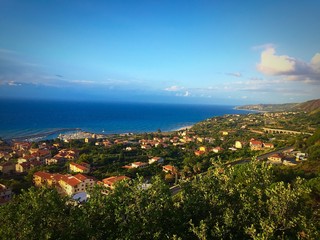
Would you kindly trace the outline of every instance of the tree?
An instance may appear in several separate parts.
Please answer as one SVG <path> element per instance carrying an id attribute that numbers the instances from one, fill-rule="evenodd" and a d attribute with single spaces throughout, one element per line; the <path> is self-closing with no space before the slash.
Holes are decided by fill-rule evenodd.
<path id="1" fill-rule="evenodd" d="M 67 239 L 69 235 L 68 222 L 70 210 L 70 206 L 66 204 L 66 199 L 60 196 L 55 190 L 30 188 L 28 191 L 25 191 L 14 199 L 8 204 L 1 206 L 0 211 L 1 226 L 0 229 L 0 239 Z"/>

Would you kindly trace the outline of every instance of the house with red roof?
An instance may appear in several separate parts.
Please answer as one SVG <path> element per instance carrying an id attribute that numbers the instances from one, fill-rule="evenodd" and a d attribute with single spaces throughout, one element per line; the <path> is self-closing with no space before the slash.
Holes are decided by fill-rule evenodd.
<path id="1" fill-rule="evenodd" d="M 129 165 L 126 165 L 122 167 L 128 169 L 137 168 L 144 168 L 148 166 L 148 163 L 142 162 L 134 162 Z"/>
<path id="2" fill-rule="evenodd" d="M 252 139 L 251 139 L 249 143 L 250 147 L 251 150 L 255 151 L 262 150 L 263 148 L 263 142 L 258 140 Z"/>
<path id="3" fill-rule="evenodd" d="M 10 174 L 10 173 L 15 171 L 15 163 L 13 162 L 2 162 L 4 163 L 0 163 L 0 172 L 2 172 L 4 174 Z"/>
<path id="4" fill-rule="evenodd" d="M 126 180 L 130 180 L 130 178 L 126 176 L 122 175 L 120 176 L 114 176 L 107 178 L 103 179 L 102 181 L 104 185 L 104 186 L 109 188 L 114 189 L 115 186 L 117 182 L 118 182 Z"/>
<path id="5" fill-rule="evenodd" d="M 37 166 L 41 166 L 43 164 L 39 161 L 34 160 L 34 161 L 18 163 L 15 166 L 15 168 L 16 172 L 21 173 L 25 173 L 31 169 Z"/>
<path id="6" fill-rule="evenodd" d="M 224 149 L 219 146 L 218 147 L 212 148 L 211 151 L 215 153 L 218 153 L 223 151 Z"/>
<path id="7" fill-rule="evenodd" d="M 274 154 L 268 157 L 268 160 L 273 163 L 278 164 L 282 163 L 283 158 L 285 157 L 281 154 L 275 153 L 277 154 Z"/>
<path id="8" fill-rule="evenodd" d="M 70 162 L 69 165 L 70 172 L 73 172 L 78 173 L 76 172 L 83 173 L 89 173 L 90 171 L 90 164 L 84 162 L 80 163 Z"/>
<path id="9" fill-rule="evenodd" d="M 33 174 L 33 181 L 35 185 L 35 186 L 39 187 L 43 186 L 56 187 L 59 192 L 67 195 L 70 196 L 79 192 L 85 192 L 88 190 L 92 189 L 96 181 L 93 177 L 88 176 L 84 174 L 79 173 L 73 176 L 69 175 L 65 175 L 53 173 L 50 173 L 39 171 Z"/>
<path id="10" fill-rule="evenodd" d="M 165 165 L 164 167 L 163 165 L 163 170 L 165 173 L 176 174 L 177 173 L 177 169 L 175 167 L 171 165 Z"/>
<path id="11" fill-rule="evenodd" d="M 263 147 L 269 149 L 270 149 L 274 148 L 274 144 L 272 143 L 263 143 Z"/>

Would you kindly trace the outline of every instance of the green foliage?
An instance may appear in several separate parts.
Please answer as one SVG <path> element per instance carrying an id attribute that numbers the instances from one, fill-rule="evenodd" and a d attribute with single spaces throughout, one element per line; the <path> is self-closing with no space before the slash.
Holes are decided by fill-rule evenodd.
<path id="1" fill-rule="evenodd" d="M 80 205 L 73 204 L 53 190 L 32 188 L 24 192 L 9 203 L 0 207 L 0 239 L 280 239 L 319 239 L 319 222 L 316 214 L 319 210 L 318 206 L 311 204 L 310 191 L 319 191 L 318 179 L 306 181 L 300 178 L 296 178 L 290 183 L 277 181 L 272 166 L 253 161 L 241 166 L 225 168 L 218 163 L 206 174 L 198 175 L 192 180 L 188 180 L 181 184 L 181 191 L 173 197 L 168 185 L 158 177 L 153 179 L 151 188 L 145 188 L 144 181 L 141 177 L 132 181 L 125 181 L 118 183 L 115 189 L 108 191 L 97 186 L 90 194 L 89 201 Z"/>
<path id="2" fill-rule="evenodd" d="M 71 210 L 69 206 L 65 204 L 65 199 L 63 198 L 54 190 L 30 188 L 28 191 L 23 191 L 23 193 L 17 197 L 7 205 L 1 206 L 0 211 L 1 226 L 0 229 L 0 239 L 67 239 L 69 234 L 63 230 L 67 229 L 69 218 L 67 217 Z"/>

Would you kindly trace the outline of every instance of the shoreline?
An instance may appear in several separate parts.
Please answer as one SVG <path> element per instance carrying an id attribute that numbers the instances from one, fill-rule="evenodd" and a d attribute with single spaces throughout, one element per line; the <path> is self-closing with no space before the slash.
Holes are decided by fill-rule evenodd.
<path id="1" fill-rule="evenodd" d="M 175 129 L 174 129 L 168 132 L 178 131 L 189 130 L 195 125 L 193 124 L 194 125 L 189 125 Z"/>
<path id="2" fill-rule="evenodd" d="M 235 110 L 247 111 L 259 113 L 265 113 L 269 111 L 256 110 L 250 109 L 244 109 L 236 107 L 232 108 Z"/>
<path id="3" fill-rule="evenodd" d="M 27 141 L 33 139 L 41 138 L 45 138 L 51 135 L 52 135 L 64 132 L 73 131 L 83 131 L 79 128 L 63 128 L 55 130 L 45 132 L 28 135 L 23 136 L 11 137 L 7 138 L 3 138 L 3 140 L 8 141 Z"/>
<path id="4" fill-rule="evenodd" d="M 27 142 L 35 142 L 48 140 L 61 139 L 65 138 L 70 140 L 73 139 L 72 136 L 76 136 L 78 132 L 80 132 L 79 138 L 73 138 L 76 139 L 83 139 L 86 137 L 80 137 L 82 133 L 89 134 L 93 135 L 93 134 L 102 136 L 102 134 L 105 138 L 114 136 L 118 135 L 131 134 L 141 134 L 144 132 L 124 133 L 100 133 L 85 131 L 83 129 L 79 128 L 60 128 L 62 129 L 58 129 L 50 131 L 39 133 L 22 136 L 12 137 L 3 138 L 4 141 L 13 142 L 20 142 L 18 141 Z M 165 131 L 162 133 L 168 133 L 187 130 L 191 129 L 194 125 L 193 123 L 193 125 L 189 125 Z M 149 131 L 146 133 L 156 133 L 156 131 Z M 57 135 L 56 137 L 48 138 L 52 135 Z"/>

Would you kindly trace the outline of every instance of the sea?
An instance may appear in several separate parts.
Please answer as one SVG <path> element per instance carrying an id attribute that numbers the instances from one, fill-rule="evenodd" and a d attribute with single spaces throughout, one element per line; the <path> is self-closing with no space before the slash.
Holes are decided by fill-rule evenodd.
<path id="1" fill-rule="evenodd" d="M 134 133 L 155 132 L 160 130 L 163 132 L 180 129 L 194 124 L 200 121 L 216 116 L 221 116 L 227 114 L 243 114 L 248 112 L 234 109 L 235 106 L 217 105 L 175 104 L 107 102 L 84 102 L 37 100 L 22 100 L 0 99 L 0 137 L 3 139 L 52 139 L 57 137 L 60 133 L 63 134 L 68 132 L 81 130 L 99 134 L 111 134 Z"/>

